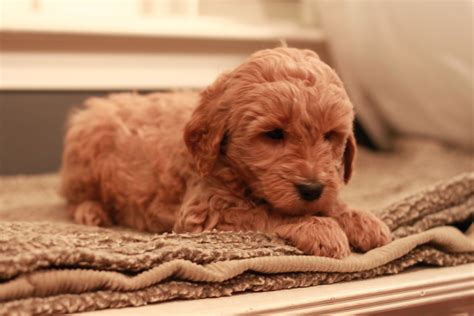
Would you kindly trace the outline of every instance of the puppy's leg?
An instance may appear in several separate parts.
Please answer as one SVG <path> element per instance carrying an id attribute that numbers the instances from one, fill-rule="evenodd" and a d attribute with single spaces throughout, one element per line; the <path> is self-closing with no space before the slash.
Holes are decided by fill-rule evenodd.
<path id="1" fill-rule="evenodd" d="M 100 203 L 92 201 L 85 201 L 77 205 L 70 206 L 70 210 L 76 223 L 88 225 L 93 226 L 112 226 L 112 221 L 110 217 L 106 211 L 101 207 Z"/>
<path id="2" fill-rule="evenodd" d="M 365 252 L 377 247 L 383 246 L 392 240 L 392 236 L 390 230 L 385 223 L 373 214 L 369 212 L 361 211 L 352 209 L 343 203 L 339 203 L 335 210 L 328 215 L 335 219 L 347 235 L 350 244 L 357 250 Z"/>
<path id="3" fill-rule="evenodd" d="M 254 207 L 241 205 L 236 206 L 221 200 L 217 203 L 190 203 L 186 209 L 182 210 L 174 228 L 175 232 L 198 232 L 215 229 L 226 231 L 258 231 L 270 233 L 275 233 L 280 237 L 287 240 L 292 244 L 306 253 L 314 255 L 338 258 L 344 257 L 350 254 L 350 248 L 346 235 L 336 221 L 330 218 L 320 217 L 294 218 L 271 215 L 267 208 L 263 206 Z"/>
<path id="4" fill-rule="evenodd" d="M 335 220 L 327 217 L 317 217 L 313 216 L 298 220 L 297 222 L 285 224 L 275 227 L 275 231 L 278 236 L 284 239 L 289 240 L 292 244 L 306 253 L 321 256 L 336 258 L 342 258 L 348 256 L 350 253 L 349 243 L 346 235 Z"/>
<path id="5" fill-rule="evenodd" d="M 212 207 L 207 203 L 197 203 L 189 206 L 185 209 L 180 210 L 178 218 L 173 229 L 176 232 L 200 232 L 215 229 L 223 231 L 266 231 L 269 224 L 268 217 L 266 210 L 258 207 L 254 208 L 238 206 L 228 206 L 225 202 L 217 208 Z"/>

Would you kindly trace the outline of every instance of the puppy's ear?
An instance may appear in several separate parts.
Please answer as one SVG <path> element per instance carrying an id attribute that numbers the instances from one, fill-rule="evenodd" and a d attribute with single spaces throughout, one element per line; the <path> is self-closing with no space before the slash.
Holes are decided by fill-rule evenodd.
<path id="1" fill-rule="evenodd" d="M 351 133 L 351 134 L 346 141 L 343 157 L 344 172 L 343 179 L 344 177 L 344 182 L 347 184 L 351 178 L 355 159 L 356 151 L 357 151 L 355 138 L 353 133 Z"/>
<path id="2" fill-rule="evenodd" d="M 228 109 L 227 105 L 220 101 L 222 95 L 226 88 L 227 82 L 230 75 L 227 73 L 222 75 L 210 86 L 202 92 L 200 102 L 186 126 L 184 132 L 184 141 L 196 164 L 198 171 L 203 175 L 209 175 L 212 171 L 220 153 L 220 144 L 224 138 Z"/>

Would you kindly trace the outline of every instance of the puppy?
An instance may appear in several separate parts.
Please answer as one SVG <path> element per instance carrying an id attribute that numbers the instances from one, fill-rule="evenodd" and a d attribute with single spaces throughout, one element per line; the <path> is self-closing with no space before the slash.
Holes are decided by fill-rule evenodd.
<path id="1" fill-rule="evenodd" d="M 223 74 L 199 95 L 191 93 L 118 94 L 86 100 L 84 108 L 71 116 L 65 141 L 62 170 L 62 192 L 77 223 L 106 226 L 118 224 L 152 232 L 201 232 L 206 230 L 243 231 L 253 230 L 276 234 L 308 254 L 338 258 L 349 255 L 351 247 L 363 252 L 391 241 L 391 234 L 386 225 L 370 213 L 351 209 L 337 197 L 339 190 L 351 177 L 356 148 L 353 132 L 354 110 L 341 81 L 333 70 L 319 59 L 313 51 L 288 48 L 260 50 L 234 70 Z"/>

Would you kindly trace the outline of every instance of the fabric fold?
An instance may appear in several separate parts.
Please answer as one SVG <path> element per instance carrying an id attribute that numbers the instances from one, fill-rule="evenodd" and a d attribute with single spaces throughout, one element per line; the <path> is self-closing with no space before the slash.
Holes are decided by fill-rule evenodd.
<path id="1" fill-rule="evenodd" d="M 199 234 L 150 234 L 114 229 L 94 228 L 71 224 L 16 222 L 0 222 L 0 314 L 13 312 L 31 314 L 65 313 L 144 304 L 178 298 L 214 297 L 251 290 L 256 291 L 306 286 L 373 277 L 380 275 L 397 273 L 420 262 L 440 266 L 447 266 L 474 262 L 474 233 L 473 225 L 465 234 L 451 224 L 471 223 L 474 213 L 474 173 L 467 173 L 435 185 L 387 207 L 379 213 L 382 219 L 391 226 L 397 238 L 391 243 L 363 254 L 354 254 L 342 260 L 306 255 L 275 237 L 253 232 L 207 232 Z"/>
<path id="2" fill-rule="evenodd" d="M 128 276 L 119 272 L 76 269 L 52 270 L 45 271 L 41 270 L 30 273 L 0 285 L 0 301 L 19 299 L 35 296 L 41 297 L 66 293 L 81 293 L 89 291 L 102 290 L 128 291 L 142 289 L 158 283 L 170 277 L 174 277 L 181 280 L 205 282 L 222 282 L 235 277 L 247 271 L 263 273 L 312 272 L 358 272 L 372 269 L 397 259 L 407 254 L 416 247 L 428 243 L 449 253 L 474 252 L 474 240 L 464 235 L 457 229 L 447 226 L 433 229 L 422 233 L 399 239 L 383 247 L 372 250 L 362 255 L 353 255 L 341 260 L 314 256 L 286 256 L 268 257 L 223 261 L 202 265 L 181 259 L 174 260 L 133 276 Z"/>

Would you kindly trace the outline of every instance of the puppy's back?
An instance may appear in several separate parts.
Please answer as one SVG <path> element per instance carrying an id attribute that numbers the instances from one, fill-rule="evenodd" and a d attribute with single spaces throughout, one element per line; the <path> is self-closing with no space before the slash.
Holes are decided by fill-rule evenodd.
<path id="1" fill-rule="evenodd" d="M 116 214 L 109 214 L 117 209 L 137 209 L 145 207 L 144 203 L 150 200 L 157 189 L 156 171 L 160 172 L 160 166 L 167 165 L 166 157 L 173 157 L 173 150 L 181 151 L 185 147 L 178 144 L 182 141 L 181 131 L 197 102 L 197 93 L 157 93 L 146 95 L 131 93 L 113 94 L 102 98 L 94 97 L 85 101 L 83 108 L 74 111 L 70 116 L 65 137 L 61 175 L 61 193 L 67 201 L 70 209 L 77 221 L 85 224 L 98 225 L 109 224 L 112 220 L 117 218 Z M 105 218 L 91 222 L 79 218 L 75 211 L 82 206 L 89 211 L 93 208 Z"/>

